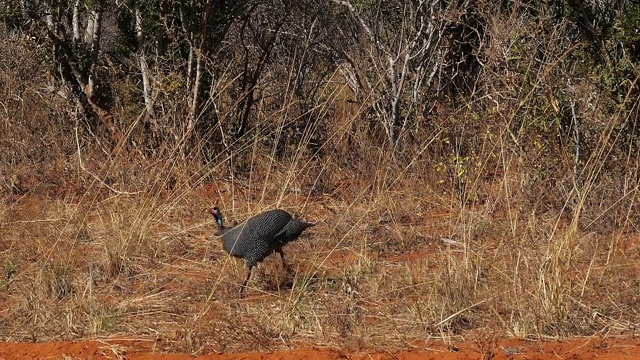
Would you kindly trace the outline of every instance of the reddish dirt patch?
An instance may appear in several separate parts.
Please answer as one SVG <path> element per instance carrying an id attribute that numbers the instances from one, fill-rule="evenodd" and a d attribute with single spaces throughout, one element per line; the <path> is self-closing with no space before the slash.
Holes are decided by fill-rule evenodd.
<path id="1" fill-rule="evenodd" d="M 185 354 L 155 352 L 153 341 L 133 340 L 104 340 L 73 342 L 29 343 L 0 343 L 0 359 L 68 358 L 97 359 L 204 359 L 227 360 L 235 359 L 252 360 L 333 359 L 366 359 L 387 360 L 440 359 L 447 360 L 480 359 L 593 359 L 605 360 L 610 359 L 640 359 L 640 341 L 636 339 L 609 339 L 585 338 L 550 342 L 530 342 L 518 340 L 505 340 L 485 343 L 471 342 L 457 344 L 453 346 L 433 345 L 420 349 L 397 351 L 368 350 L 348 351 L 325 349 L 303 349 L 263 353 L 221 354 L 211 354 L 196 356 Z"/>

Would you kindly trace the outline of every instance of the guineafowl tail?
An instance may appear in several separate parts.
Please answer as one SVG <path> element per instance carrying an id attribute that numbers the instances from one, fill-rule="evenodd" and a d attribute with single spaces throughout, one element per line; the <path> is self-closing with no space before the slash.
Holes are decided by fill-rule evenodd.
<path id="1" fill-rule="evenodd" d="M 274 240 L 269 242 L 273 243 L 286 244 L 286 243 L 294 241 L 308 228 L 313 226 L 317 223 L 312 223 L 294 219 L 287 223 L 284 227 L 273 239 Z"/>

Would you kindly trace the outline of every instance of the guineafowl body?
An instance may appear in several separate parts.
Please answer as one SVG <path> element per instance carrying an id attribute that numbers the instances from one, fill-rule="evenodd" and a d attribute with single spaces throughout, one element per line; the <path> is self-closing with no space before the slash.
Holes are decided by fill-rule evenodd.
<path id="1" fill-rule="evenodd" d="M 292 214 L 280 209 L 270 210 L 252 217 L 243 223 L 232 228 L 225 228 L 222 214 L 218 207 L 214 207 L 210 211 L 216 220 L 219 235 L 223 238 L 223 246 L 226 252 L 233 256 L 244 259 L 248 268 L 248 274 L 241 288 L 242 293 L 251 275 L 252 267 L 274 252 L 279 253 L 284 266 L 285 261 L 282 249 L 286 244 L 297 239 L 303 231 L 316 224 L 292 218 Z"/>

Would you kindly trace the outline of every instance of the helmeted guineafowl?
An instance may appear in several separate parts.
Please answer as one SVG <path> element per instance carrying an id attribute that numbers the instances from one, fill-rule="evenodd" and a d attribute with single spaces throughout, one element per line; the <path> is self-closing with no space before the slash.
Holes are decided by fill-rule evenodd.
<path id="1" fill-rule="evenodd" d="M 253 266 L 274 252 L 280 253 L 282 264 L 286 266 L 282 247 L 288 243 L 297 239 L 305 229 L 315 225 L 314 223 L 293 219 L 292 215 L 286 211 L 279 209 L 270 210 L 254 216 L 243 223 L 231 228 L 225 228 L 222 213 L 218 207 L 213 207 L 210 212 L 216 220 L 218 231 L 218 235 L 222 236 L 225 251 L 235 257 L 244 258 L 249 271 L 239 291 L 242 294 L 250 277 Z"/>

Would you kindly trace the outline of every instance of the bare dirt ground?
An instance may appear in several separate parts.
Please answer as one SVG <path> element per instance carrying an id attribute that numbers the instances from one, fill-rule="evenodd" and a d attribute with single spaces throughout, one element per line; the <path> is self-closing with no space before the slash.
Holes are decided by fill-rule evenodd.
<path id="1" fill-rule="evenodd" d="M 160 353 L 155 351 L 153 342 L 149 341 L 116 340 L 110 339 L 92 341 L 37 343 L 0 343 L 0 359 L 57 359 L 155 359 L 178 360 L 184 359 L 247 360 L 338 359 L 362 359 L 391 360 L 434 359 L 451 360 L 474 359 L 595 359 L 603 360 L 612 359 L 640 359 L 640 342 L 636 339 L 610 339 L 584 338 L 550 342 L 531 342 L 516 340 L 503 340 L 494 342 L 489 348 L 484 348 L 481 344 L 472 342 L 462 343 L 447 347 L 435 344 L 427 348 L 410 350 L 384 352 L 372 350 L 346 351 L 314 348 L 260 353 L 211 354 L 196 357 L 182 353 Z"/>

